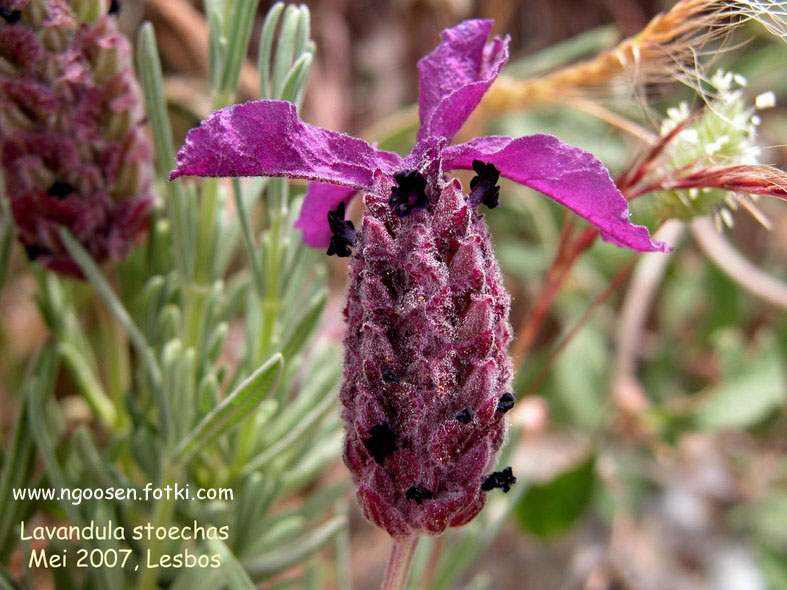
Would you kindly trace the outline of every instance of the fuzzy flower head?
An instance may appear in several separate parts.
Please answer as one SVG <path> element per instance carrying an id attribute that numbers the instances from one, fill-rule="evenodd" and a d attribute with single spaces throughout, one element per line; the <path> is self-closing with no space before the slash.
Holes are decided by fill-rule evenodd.
<path id="1" fill-rule="evenodd" d="M 60 227 L 68 228 L 97 261 L 121 259 L 147 225 L 151 206 L 152 152 L 140 124 L 144 117 L 138 88 L 133 75 L 129 42 L 116 29 L 111 3 L 99 0 L 0 0 L 0 163 L 19 238 L 28 256 L 49 268 L 68 275 L 80 276 L 79 268 L 68 255 L 58 236 Z"/>
<path id="2" fill-rule="evenodd" d="M 487 41 L 493 22 L 473 19 L 443 32 L 442 44 L 419 62 L 421 123 L 415 148 L 405 157 L 376 149 L 359 139 L 306 124 L 298 118 L 293 104 L 275 101 L 250 102 L 218 111 L 187 137 L 172 178 L 184 175 L 221 176 L 271 175 L 312 180 L 297 224 L 307 244 L 341 255 L 352 253 L 347 291 L 344 378 L 340 394 L 345 425 L 345 462 L 357 484 L 357 496 L 366 517 L 396 538 L 420 532 L 436 534 L 468 522 L 483 508 L 487 494 L 496 489 L 507 491 L 516 479 L 510 468 L 492 472 L 506 433 L 505 415 L 515 401 L 509 390 L 513 371 L 506 353 L 512 333 L 508 322 L 509 302 L 481 210 L 498 206 L 501 176 L 539 190 L 597 225 L 606 241 L 644 251 L 665 248 L 651 240 L 646 229 L 629 223 L 626 202 L 599 161 L 591 155 L 545 134 L 522 137 L 487 136 L 453 146 L 450 142 L 499 73 L 507 59 L 508 38 Z M 367 207 L 358 230 L 344 218 L 345 205 L 361 190 Z M 457 168 L 475 171 L 468 194 L 448 172 Z"/>

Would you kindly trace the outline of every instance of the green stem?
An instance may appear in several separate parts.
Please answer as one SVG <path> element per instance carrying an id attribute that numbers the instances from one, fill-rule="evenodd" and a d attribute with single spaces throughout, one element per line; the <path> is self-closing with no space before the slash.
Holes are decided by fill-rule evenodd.
<path id="1" fill-rule="evenodd" d="M 212 281 L 214 267 L 216 218 L 218 205 L 218 181 L 213 178 L 207 178 L 203 185 L 200 205 L 197 240 L 196 246 L 197 250 L 195 279 L 199 283 L 205 284 Z"/>
<path id="2" fill-rule="evenodd" d="M 416 534 L 403 539 L 397 540 L 392 540 L 392 546 L 381 587 L 381 590 L 403 590 L 406 588 L 410 570 L 418 541 L 420 537 Z"/>
<path id="3" fill-rule="evenodd" d="M 108 392 L 115 409 L 115 426 L 122 431 L 128 426 L 129 421 L 124 400 L 124 396 L 130 385 L 130 362 L 127 338 L 122 327 L 105 306 L 100 304 L 96 305 L 100 338 L 102 349 L 106 355 L 106 362 L 104 369 Z"/>
<path id="4" fill-rule="evenodd" d="M 193 348 L 199 355 L 201 352 L 201 348 L 203 344 L 205 305 L 210 292 L 208 286 L 191 283 L 185 286 L 184 291 L 185 296 L 184 307 L 183 336 L 183 341 L 186 348 Z"/>
<path id="5" fill-rule="evenodd" d="M 236 208 L 245 244 L 250 261 L 254 285 L 258 295 L 262 296 L 264 287 L 264 279 L 262 267 L 259 258 L 259 253 L 243 197 L 241 184 L 239 178 L 233 178 L 232 182 Z"/>
<path id="6" fill-rule="evenodd" d="M 169 485 L 169 493 L 165 493 L 156 503 L 151 521 L 154 530 L 159 527 L 169 527 L 175 510 L 174 485 L 179 481 L 181 469 L 178 465 L 171 463 L 169 459 L 163 458 L 162 475 L 160 487 L 166 490 Z M 142 572 L 137 584 L 137 590 L 156 590 L 157 573 L 161 570 L 157 567 L 147 568 L 147 564 L 157 564 L 163 553 L 167 539 L 159 539 L 154 532 L 148 541 L 141 557 Z"/>
<path id="7" fill-rule="evenodd" d="M 273 343 L 275 323 L 280 307 L 279 295 L 280 283 L 280 272 L 282 251 L 281 238 L 283 223 L 287 216 L 288 185 L 286 179 L 277 179 L 269 184 L 269 197 L 271 201 L 270 213 L 269 247 L 266 262 L 265 294 L 261 302 L 262 314 L 262 328 L 257 361 L 260 362 L 268 352 L 270 347 Z"/>

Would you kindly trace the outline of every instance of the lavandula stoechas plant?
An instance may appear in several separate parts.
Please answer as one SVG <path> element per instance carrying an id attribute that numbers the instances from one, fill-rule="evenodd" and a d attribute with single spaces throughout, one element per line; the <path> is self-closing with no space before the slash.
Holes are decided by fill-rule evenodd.
<path id="1" fill-rule="evenodd" d="M 270 100 L 245 103 L 217 111 L 198 128 L 190 131 L 171 176 L 281 176 L 312 180 L 297 224 L 307 244 L 341 255 L 352 255 L 347 293 L 344 380 L 341 392 L 345 430 L 345 462 L 357 483 L 357 497 L 366 516 L 398 540 L 423 532 L 437 534 L 470 521 L 482 508 L 488 491 L 498 486 L 505 490 L 514 480 L 511 469 L 490 473 L 506 429 L 504 414 L 514 400 L 508 391 L 513 373 L 506 352 L 512 334 L 508 322 L 509 303 L 480 206 L 497 206 L 499 175 L 541 191 L 596 225 L 606 241 L 645 252 L 666 247 L 651 240 L 646 229 L 629 223 L 626 200 L 616 188 L 602 164 L 590 154 L 544 134 L 517 138 L 490 136 L 451 146 L 450 142 L 499 73 L 508 56 L 508 38 L 487 41 L 493 21 L 472 19 L 444 32 L 441 44 L 420 62 L 420 125 L 417 144 L 406 158 L 374 148 L 359 139 L 303 123 L 290 103 Z M 344 219 L 345 205 L 361 190 L 367 207 L 359 228 Z M 456 169 L 475 170 L 469 194 L 446 172 Z"/>
<path id="2" fill-rule="evenodd" d="M 0 151 L 6 191 L 17 226 L 18 237 L 29 257 L 62 274 L 78 276 L 82 273 L 61 242 L 59 228 L 66 227 L 97 261 L 122 259 L 147 225 L 152 203 L 152 152 L 140 123 L 144 118 L 138 86 L 133 75 L 129 42 L 118 32 L 110 3 L 99 0 L 1 0 L 0 11 Z"/>

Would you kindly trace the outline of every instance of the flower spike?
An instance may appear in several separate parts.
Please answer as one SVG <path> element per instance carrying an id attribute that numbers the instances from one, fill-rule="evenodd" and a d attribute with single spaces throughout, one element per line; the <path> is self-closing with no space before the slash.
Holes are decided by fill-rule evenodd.
<path id="1" fill-rule="evenodd" d="M 638 250 L 663 250 L 667 247 L 651 240 L 646 229 L 629 223 L 627 203 L 600 162 L 589 154 L 544 134 L 520 138 L 486 137 L 455 146 L 448 145 L 500 71 L 507 58 L 507 39 L 488 40 L 493 21 L 471 20 L 443 32 L 442 44 L 418 63 L 420 126 L 415 147 L 405 158 L 375 148 L 358 139 L 301 122 L 292 104 L 263 100 L 218 111 L 189 134 L 173 175 L 269 175 L 312 180 L 297 223 L 306 243 L 346 257 L 353 245 L 345 309 L 344 368 L 340 397 L 345 428 L 344 461 L 356 483 L 358 501 L 365 516 L 396 539 L 424 532 L 435 535 L 470 522 L 484 506 L 487 492 L 500 487 L 505 493 L 516 480 L 510 467 L 490 474 L 506 435 L 506 414 L 516 401 L 510 391 L 514 370 L 506 353 L 513 333 L 508 321 L 510 302 L 479 205 L 498 206 L 500 176 L 539 190 L 596 225 L 606 241 Z M 347 205 L 357 192 L 364 193 L 365 210 L 358 230 L 344 218 Z M 445 174 L 452 169 L 474 169 L 469 196 L 463 193 L 459 181 Z"/>

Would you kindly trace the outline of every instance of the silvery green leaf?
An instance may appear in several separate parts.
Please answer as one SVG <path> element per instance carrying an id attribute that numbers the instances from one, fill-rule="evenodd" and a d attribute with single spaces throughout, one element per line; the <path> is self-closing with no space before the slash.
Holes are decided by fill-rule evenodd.
<path id="1" fill-rule="evenodd" d="M 276 2 L 269 10 L 264 21 L 260 39 L 258 62 L 258 68 L 260 76 L 260 98 L 273 98 L 271 83 L 271 54 L 275 32 L 277 26 L 284 8 L 284 2 Z"/>
<path id="2" fill-rule="evenodd" d="M 323 289 L 312 300 L 306 308 L 302 310 L 302 315 L 299 321 L 285 338 L 284 343 L 281 350 L 284 357 L 288 359 L 294 358 L 298 354 L 313 332 L 319 321 L 323 310 L 327 301 L 327 291 Z"/>
<path id="3" fill-rule="evenodd" d="M 222 540 L 207 540 L 206 545 L 209 552 L 220 556 L 221 562 L 221 571 L 227 584 L 231 590 L 255 590 L 256 587 L 240 563 L 232 552 Z"/>
<path id="4" fill-rule="evenodd" d="M 292 565 L 300 562 L 316 551 L 320 549 L 332 540 L 347 524 L 346 516 L 336 516 L 296 542 L 259 556 L 243 560 L 244 567 L 252 579 L 256 581 L 266 578 Z"/>
<path id="5" fill-rule="evenodd" d="M 197 425 L 177 446 L 174 457 L 180 462 L 185 462 L 206 445 L 214 441 L 223 433 L 237 424 L 254 411 L 267 393 L 277 385 L 285 361 L 279 353 L 272 357 L 243 382 Z"/>

